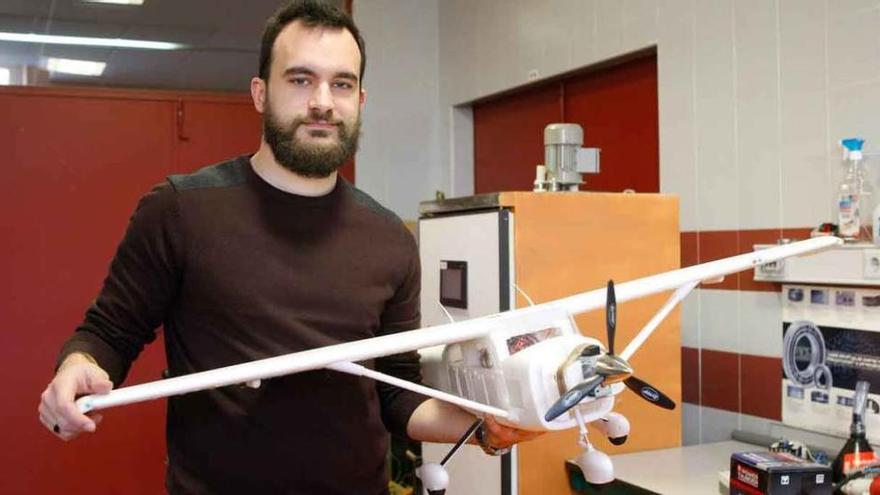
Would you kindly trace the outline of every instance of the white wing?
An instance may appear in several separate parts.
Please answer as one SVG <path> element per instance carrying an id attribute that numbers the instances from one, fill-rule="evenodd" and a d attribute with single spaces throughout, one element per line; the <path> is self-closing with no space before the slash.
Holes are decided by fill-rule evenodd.
<path id="1" fill-rule="evenodd" d="M 519 319 L 537 312 L 562 309 L 570 314 L 581 313 L 604 307 L 606 290 L 602 288 L 541 304 L 470 320 L 324 347 L 148 383 L 121 388 L 104 395 L 92 395 L 83 397 L 76 402 L 82 412 L 235 384 L 244 383 L 311 370 L 325 368 L 336 363 L 351 362 L 416 350 L 422 348 L 465 341 L 485 336 L 494 330 L 515 327 Z M 821 237 L 784 245 L 659 274 L 616 285 L 617 302 L 622 302 L 704 281 L 711 280 L 767 263 L 828 248 L 843 243 L 840 239 L 833 237 Z"/>

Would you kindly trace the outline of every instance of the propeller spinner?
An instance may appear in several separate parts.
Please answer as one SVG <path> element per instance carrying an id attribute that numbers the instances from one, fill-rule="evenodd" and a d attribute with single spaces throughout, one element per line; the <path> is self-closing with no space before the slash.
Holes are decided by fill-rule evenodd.
<path id="1" fill-rule="evenodd" d="M 614 345 L 617 315 L 616 300 L 613 281 L 609 281 L 607 286 L 606 305 L 606 324 L 608 348 L 608 352 L 598 357 L 593 367 L 589 367 L 589 376 L 585 376 L 585 380 L 567 391 L 550 407 L 545 415 L 545 421 L 551 421 L 569 410 L 586 397 L 593 394 L 600 386 L 609 385 L 623 381 L 628 388 L 650 403 L 666 409 L 673 409 L 677 406 L 670 398 L 646 382 L 632 375 L 633 370 L 624 359 L 614 354 Z"/>

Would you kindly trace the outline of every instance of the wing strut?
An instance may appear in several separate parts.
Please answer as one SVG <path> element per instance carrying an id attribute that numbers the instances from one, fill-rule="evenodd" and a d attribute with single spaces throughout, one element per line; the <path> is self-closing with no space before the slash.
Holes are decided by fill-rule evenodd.
<path id="1" fill-rule="evenodd" d="M 337 362 L 325 368 L 358 376 L 362 376 L 389 384 L 460 406 L 469 409 L 492 415 L 499 418 L 508 418 L 508 412 L 502 409 L 480 403 L 421 385 L 384 374 L 350 362 Z"/>
<path id="2" fill-rule="evenodd" d="M 663 306 L 631 341 L 619 356 L 625 360 L 630 358 L 668 315 L 674 307 L 686 297 L 700 282 L 690 282 L 675 290 L 675 291 Z"/>

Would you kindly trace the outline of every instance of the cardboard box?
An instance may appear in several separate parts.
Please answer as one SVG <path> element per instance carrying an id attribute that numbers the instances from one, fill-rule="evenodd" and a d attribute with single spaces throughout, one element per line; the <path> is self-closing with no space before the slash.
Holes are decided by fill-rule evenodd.
<path id="1" fill-rule="evenodd" d="M 730 495 L 831 495 L 832 491 L 831 468 L 827 466 L 807 461 L 786 453 L 761 451 L 753 452 L 734 453 L 731 457 L 730 486 Z"/>

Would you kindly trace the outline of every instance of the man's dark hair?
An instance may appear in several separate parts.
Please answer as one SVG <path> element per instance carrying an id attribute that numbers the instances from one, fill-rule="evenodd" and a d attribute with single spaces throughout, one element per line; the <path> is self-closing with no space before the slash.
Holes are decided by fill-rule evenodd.
<path id="1" fill-rule="evenodd" d="M 350 15 L 333 6 L 318 0 L 295 0 L 278 10 L 267 22 L 262 39 L 259 66 L 259 77 L 268 82 L 272 59 L 272 51 L 275 40 L 281 31 L 289 24 L 298 20 L 308 27 L 321 27 L 347 29 L 355 39 L 361 55 L 360 72 L 359 78 L 363 80 L 366 58 L 364 41 L 360 34 L 358 29 Z"/>

